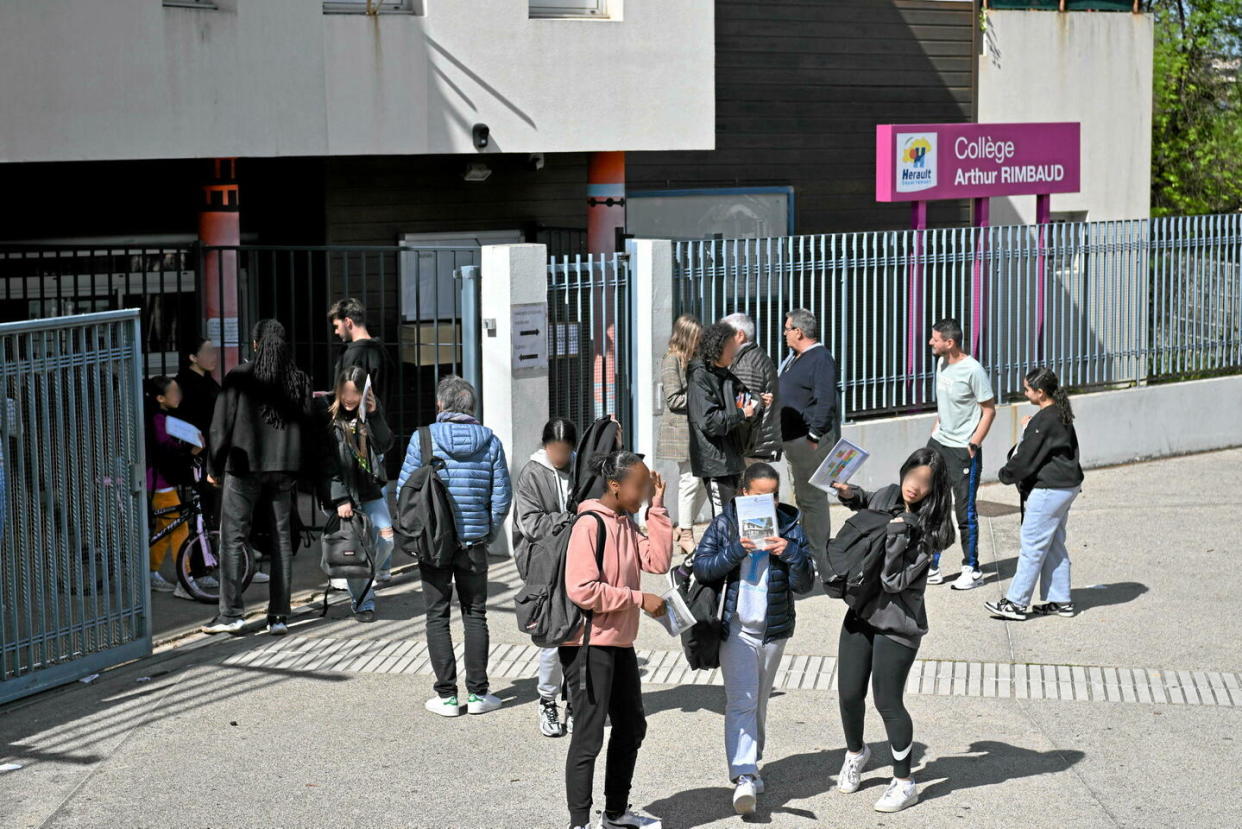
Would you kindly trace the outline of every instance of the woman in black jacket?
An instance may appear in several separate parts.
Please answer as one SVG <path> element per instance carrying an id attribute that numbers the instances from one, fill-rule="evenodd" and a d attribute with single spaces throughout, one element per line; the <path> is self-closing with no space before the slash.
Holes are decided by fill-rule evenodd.
<path id="1" fill-rule="evenodd" d="M 1024 381 L 1024 395 L 1040 409 L 1033 417 L 1026 418 L 1022 437 L 998 475 L 1002 482 L 1018 486 L 1024 505 L 1019 563 L 1005 598 L 997 602 L 985 602 L 985 607 L 995 616 L 1018 621 L 1026 620 L 1028 611 L 1043 615 L 1052 614 L 1068 617 L 1075 615 L 1070 590 L 1070 562 L 1065 540 L 1069 510 L 1079 491 L 1084 476 L 1079 461 L 1079 449 L 1070 402 L 1055 373 L 1045 366 L 1028 372 Z M 1043 604 L 1029 608 L 1038 578 Z"/>
<path id="2" fill-rule="evenodd" d="M 951 485 L 945 460 L 935 449 L 924 447 L 915 451 L 900 468 L 900 484 L 886 486 L 873 494 L 845 484 L 834 483 L 842 504 L 853 510 L 869 509 L 892 515 L 885 529 L 884 556 L 874 597 L 850 609 L 843 622 L 838 647 L 839 706 L 848 749 L 836 786 L 843 793 L 857 792 L 871 752 L 863 740 L 867 686 L 871 683 L 875 706 L 883 719 L 893 759 L 893 778 L 875 807 L 880 812 L 897 812 L 918 802 L 918 790 L 910 775 L 913 725 L 903 700 L 906 681 L 928 626 L 923 600 L 932 554 L 951 545 L 955 536 Z"/>
<path id="3" fill-rule="evenodd" d="M 393 446 L 394 438 L 374 391 L 367 388 L 367 371 L 359 365 L 343 368 L 338 374 L 334 399 L 329 408 L 331 432 L 335 442 L 338 476 L 328 482 L 329 501 L 335 503 L 338 517 L 349 519 L 356 508 L 362 510 L 370 520 L 374 553 L 375 584 L 391 581 L 391 560 L 394 544 L 392 520 L 383 489 L 387 480 L 382 459 Z M 347 579 L 356 619 L 367 624 L 375 619 L 375 587 L 369 578 Z M 362 389 L 367 389 L 365 402 Z"/>
<path id="4" fill-rule="evenodd" d="M 726 683 L 725 743 L 730 778 L 735 784 L 733 804 L 739 814 L 751 814 L 764 785 L 757 766 L 763 756 L 767 702 L 787 640 L 795 632 L 795 593 L 807 593 L 814 585 L 814 568 L 795 507 L 777 503 L 777 536 L 765 539 L 766 546 L 759 550 L 751 539 L 741 537 L 735 504 L 730 504 L 711 522 L 696 551 L 693 564 L 695 578 L 704 583 L 724 582 L 724 638 L 720 650 L 721 669 Z M 777 497 L 779 475 L 771 465 L 760 462 L 747 467 L 742 480 L 742 495 Z"/>
<path id="5" fill-rule="evenodd" d="M 738 347 L 733 328 L 726 323 L 716 323 L 704 329 L 700 339 L 698 357 L 688 367 L 688 414 L 690 430 L 690 459 L 694 474 L 703 480 L 711 499 L 714 516 L 719 515 L 737 492 L 738 478 L 745 468 L 744 445 L 746 420 L 756 416 L 759 403 L 729 369 Z M 764 405 L 771 405 L 771 395 L 764 395 Z"/>
<path id="6" fill-rule="evenodd" d="M 274 539 L 269 589 L 267 628 L 272 635 L 285 635 L 290 607 L 292 556 L 291 513 L 296 479 L 305 466 L 318 481 L 336 475 L 326 423 L 312 412 L 311 384 L 307 375 L 294 365 L 283 325 L 272 318 L 257 322 L 250 337 L 255 360 L 236 367 L 227 374 L 214 412 L 208 443 L 208 481 L 222 484 L 221 514 L 221 584 L 218 615 L 201 629 L 207 633 L 242 633 L 245 627 L 240 564 L 260 500 L 270 508 Z"/>

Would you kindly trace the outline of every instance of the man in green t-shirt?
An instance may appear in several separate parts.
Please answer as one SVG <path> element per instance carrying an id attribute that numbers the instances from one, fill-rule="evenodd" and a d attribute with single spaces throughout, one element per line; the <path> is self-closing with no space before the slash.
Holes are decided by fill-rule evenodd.
<path id="1" fill-rule="evenodd" d="M 965 590 L 975 587 L 982 578 L 978 560 L 978 526 L 976 499 L 982 461 L 982 444 L 995 417 L 995 396 L 988 377 L 981 364 L 962 350 L 962 329 L 957 319 L 947 318 L 934 324 L 929 344 L 937 359 L 936 380 L 937 419 L 928 446 L 938 451 L 946 461 L 953 487 L 955 508 L 963 554 L 961 574 L 951 585 L 952 589 Z M 946 580 L 939 567 L 940 552 L 936 552 L 926 582 L 930 584 L 939 584 Z"/>

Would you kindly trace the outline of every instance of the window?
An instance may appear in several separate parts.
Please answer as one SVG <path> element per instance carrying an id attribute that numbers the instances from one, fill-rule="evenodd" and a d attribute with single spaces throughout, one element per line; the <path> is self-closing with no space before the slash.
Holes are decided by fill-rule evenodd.
<path id="1" fill-rule="evenodd" d="M 529 18 L 598 18 L 605 19 L 609 17 L 609 0 L 529 0 Z"/>
<path id="2" fill-rule="evenodd" d="M 422 0 L 325 0 L 323 7 L 324 13 L 378 14 L 387 13 L 422 14 Z"/>

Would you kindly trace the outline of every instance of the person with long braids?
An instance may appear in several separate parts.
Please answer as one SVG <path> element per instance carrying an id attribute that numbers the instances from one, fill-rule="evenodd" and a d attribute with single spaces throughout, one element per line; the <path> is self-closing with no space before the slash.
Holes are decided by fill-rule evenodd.
<path id="1" fill-rule="evenodd" d="M 1046 367 L 1038 367 L 1024 377 L 1024 395 L 1040 409 L 1035 415 L 1024 419 L 1024 432 L 999 475 L 1001 482 L 1018 486 L 1024 505 L 1019 563 L 1005 598 L 997 602 L 985 602 L 985 606 L 994 616 L 1017 621 L 1025 620 L 1029 612 L 1044 615 L 1074 616 L 1070 577 L 1071 565 L 1065 540 L 1069 509 L 1080 491 L 1084 476 L 1080 464 L 1078 443 L 1071 404 L 1055 373 Z M 1040 583 L 1042 604 L 1030 608 L 1037 578 Z"/>
<path id="2" fill-rule="evenodd" d="M 933 448 L 923 447 L 911 454 L 900 469 L 900 481 L 869 494 L 858 487 L 833 483 L 842 504 L 853 510 L 868 509 L 891 513 L 892 518 L 885 529 L 885 553 L 879 576 L 879 588 L 872 599 L 849 610 L 843 622 L 838 645 L 839 707 L 848 750 L 836 785 L 843 794 L 859 791 L 861 774 L 872 754 L 863 739 L 867 685 L 871 683 L 875 705 L 884 722 L 893 762 L 893 777 L 874 809 L 888 813 L 908 808 L 918 801 L 918 789 L 910 774 L 914 724 L 902 701 L 906 682 L 923 636 L 929 631 L 923 597 L 933 553 L 952 545 L 955 536 L 951 481 L 944 457 Z"/>
<path id="3" fill-rule="evenodd" d="M 294 364 L 283 324 L 273 319 L 262 319 L 252 329 L 253 361 L 238 366 L 227 374 L 213 415 L 208 454 L 209 484 L 223 483 L 221 531 L 221 587 L 217 617 L 201 629 L 207 633 L 241 633 L 244 628 L 244 603 L 240 581 L 241 561 L 258 503 L 270 505 L 274 538 L 266 629 L 273 635 L 285 635 L 289 616 L 292 557 L 291 515 L 294 486 L 300 472 L 308 466 L 319 481 L 338 477 L 327 423 L 313 410 L 310 378 Z"/>

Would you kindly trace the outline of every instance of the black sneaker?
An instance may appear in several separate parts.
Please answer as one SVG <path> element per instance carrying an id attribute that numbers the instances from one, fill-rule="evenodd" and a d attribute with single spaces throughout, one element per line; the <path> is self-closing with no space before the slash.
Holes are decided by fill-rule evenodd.
<path id="1" fill-rule="evenodd" d="M 553 738 L 558 738 L 565 735 L 565 728 L 559 717 L 559 712 L 555 700 L 549 699 L 540 699 L 539 721 L 540 731 L 543 736 Z"/>
<path id="2" fill-rule="evenodd" d="M 368 609 L 369 610 L 356 611 L 355 616 L 356 620 L 361 623 L 373 623 L 375 620 L 375 611 Z"/>
<path id="3" fill-rule="evenodd" d="M 985 602 L 985 607 L 995 616 L 1016 621 L 1025 621 L 1027 618 L 1027 611 L 1006 598 L 1002 598 L 999 602 Z"/>
<path id="4" fill-rule="evenodd" d="M 1041 605 L 1037 605 L 1032 608 L 1032 612 L 1039 615 L 1056 615 L 1068 618 L 1075 616 L 1075 608 L 1072 602 L 1061 603 L 1049 602 Z"/>

